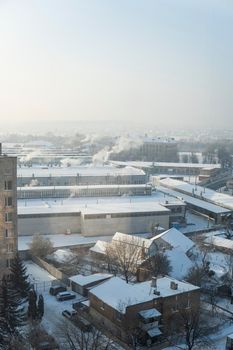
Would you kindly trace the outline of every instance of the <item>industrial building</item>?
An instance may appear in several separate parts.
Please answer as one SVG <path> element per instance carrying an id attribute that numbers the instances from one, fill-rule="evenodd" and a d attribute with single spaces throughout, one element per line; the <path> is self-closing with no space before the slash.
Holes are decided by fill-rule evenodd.
<path id="1" fill-rule="evenodd" d="M 224 194 L 202 187 L 203 186 L 192 185 L 182 181 L 175 180 L 170 178 L 161 179 L 157 188 L 161 192 L 168 195 L 169 197 L 172 196 L 175 198 L 183 200 L 189 208 L 202 214 L 206 215 L 210 218 L 214 219 L 215 223 L 219 224 L 223 222 L 225 218 L 231 216 L 233 208 L 233 197 L 229 195 Z"/>
<path id="2" fill-rule="evenodd" d="M 155 201 L 151 195 L 144 197 L 134 197 L 128 199 L 124 197 L 116 198 L 117 197 L 107 198 L 74 198 L 54 200 L 18 200 L 18 222 L 20 235 L 32 235 L 36 233 L 50 234 L 79 233 L 85 236 L 94 236 L 113 235 L 117 231 L 121 231 L 127 233 L 140 233 L 151 232 L 152 225 L 157 225 L 161 226 L 165 229 L 169 229 L 170 210 L 164 206 Z M 178 201 L 176 207 L 181 205 Z"/>
<path id="3" fill-rule="evenodd" d="M 100 197 L 123 196 L 144 196 L 151 195 L 152 191 L 152 187 L 146 184 L 142 184 L 138 185 L 137 184 L 133 185 L 103 185 L 69 186 L 37 186 L 31 187 L 27 186 L 23 187 L 18 187 L 17 192 L 17 198 L 20 199 L 58 198 L 81 197 Z"/>
<path id="4" fill-rule="evenodd" d="M 1 148 L 1 143 L 0 145 L 0 192 L 1 196 L 0 203 L 0 214 L 1 218 L 0 233 L 0 276 L 4 274 L 9 274 L 9 269 L 11 265 L 11 261 L 13 258 L 17 250 L 17 209 L 16 186 L 16 179 L 17 157 L 9 157 L 6 155 L 2 155 Z"/>
<path id="5" fill-rule="evenodd" d="M 89 166 L 83 167 L 22 167 L 18 168 L 17 179 L 17 187 L 32 186 L 66 186 L 107 185 L 140 184 L 145 184 L 147 179 L 145 172 L 142 170 L 131 167 L 117 168 L 113 166 L 93 167 Z"/>

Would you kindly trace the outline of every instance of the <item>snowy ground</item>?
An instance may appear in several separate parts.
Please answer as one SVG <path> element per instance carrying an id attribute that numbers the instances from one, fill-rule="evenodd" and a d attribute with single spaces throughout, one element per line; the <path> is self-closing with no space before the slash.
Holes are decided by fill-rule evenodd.
<path id="1" fill-rule="evenodd" d="M 85 237 L 80 234 L 72 234 L 70 235 L 58 234 L 56 235 L 42 235 L 46 238 L 49 238 L 52 242 L 54 247 L 56 248 L 63 247 L 75 246 L 89 244 L 95 244 L 97 240 L 111 241 L 112 236 L 103 236 L 89 237 Z M 20 251 L 29 249 L 29 244 L 32 240 L 33 236 L 19 236 L 18 239 L 18 250 Z"/>
<path id="2" fill-rule="evenodd" d="M 68 310 L 72 310 L 72 303 L 87 299 L 77 293 L 72 292 L 76 295 L 75 299 L 60 302 L 56 300 L 56 297 L 49 294 L 49 288 L 52 281 L 56 279 L 46 271 L 31 261 L 25 261 L 25 265 L 27 269 L 27 273 L 29 274 L 30 281 L 36 285 L 37 292 L 43 294 L 45 305 L 45 311 L 42 323 L 47 332 L 54 336 L 59 345 L 62 350 L 66 350 L 65 346 L 62 342 L 62 337 L 60 331 L 61 324 L 64 324 L 64 322 L 68 322 L 62 314 L 62 311 L 66 309 Z M 108 350 L 123 350 L 119 345 L 113 342 Z"/>
<path id="3" fill-rule="evenodd" d="M 185 234 L 185 233 L 189 233 L 201 230 L 207 229 L 214 226 L 214 223 L 203 216 L 195 214 L 192 212 L 188 210 L 187 209 L 186 216 L 187 225 L 188 226 L 179 228 L 179 232 L 180 231 Z"/>

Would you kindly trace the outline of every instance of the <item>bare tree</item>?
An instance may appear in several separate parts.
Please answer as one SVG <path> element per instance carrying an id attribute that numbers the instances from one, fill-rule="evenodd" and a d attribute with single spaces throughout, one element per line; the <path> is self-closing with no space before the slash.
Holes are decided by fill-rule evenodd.
<path id="1" fill-rule="evenodd" d="M 85 332 L 80 329 L 76 327 L 70 322 L 64 319 L 58 326 L 58 331 L 59 337 L 63 345 L 66 349 L 75 350 L 108 350 L 110 345 L 111 340 L 107 337 L 99 330 L 93 327 L 90 332 Z"/>
<path id="2" fill-rule="evenodd" d="M 54 349 L 58 349 L 57 343 L 56 342 L 54 338 L 46 332 L 46 330 L 40 325 L 33 323 L 35 324 L 31 324 L 31 326 L 28 332 L 27 337 L 28 342 L 31 346 L 32 349 L 36 349 L 40 348 L 42 342 L 48 344 L 48 348 L 50 346 L 54 348 Z"/>
<path id="3" fill-rule="evenodd" d="M 187 350 L 192 350 L 195 346 L 200 348 L 211 346 L 211 342 L 208 336 L 210 331 L 210 327 L 206 318 L 203 314 L 201 314 L 199 309 L 192 309 L 182 308 L 176 313 L 174 318 L 170 324 L 175 325 L 175 329 L 172 329 L 173 335 L 169 338 L 169 342 L 174 345 L 178 348 L 183 349 L 183 347 L 178 345 L 184 342 Z"/>
<path id="4" fill-rule="evenodd" d="M 163 252 L 158 252 L 157 254 L 151 257 L 147 260 L 148 268 L 151 272 L 154 277 L 156 277 L 159 275 L 167 275 L 172 271 L 172 267 L 170 263 L 170 261 L 167 257 Z"/>
<path id="5" fill-rule="evenodd" d="M 116 240 L 109 243 L 106 249 L 106 259 L 108 263 L 110 269 L 114 270 L 118 273 L 122 273 L 127 283 L 133 278 L 135 277 L 139 264 L 141 263 L 145 255 L 145 248 L 137 237 L 130 236 L 130 239 L 126 239 Z"/>
<path id="6" fill-rule="evenodd" d="M 32 242 L 29 244 L 30 252 L 33 256 L 41 257 L 42 258 L 51 253 L 53 249 L 53 245 L 50 239 L 46 238 L 45 238 L 41 235 L 37 233 L 38 234 L 34 234 L 33 237 Z"/>
<path id="7" fill-rule="evenodd" d="M 208 249 L 209 248 L 204 245 L 200 245 L 200 252 L 198 255 L 200 259 L 200 261 L 195 264 L 189 271 L 185 279 L 186 280 L 191 283 L 198 286 L 202 286 L 206 281 L 208 278 L 213 276 L 214 275 L 214 271 L 210 270 L 210 263 L 208 259 Z"/>

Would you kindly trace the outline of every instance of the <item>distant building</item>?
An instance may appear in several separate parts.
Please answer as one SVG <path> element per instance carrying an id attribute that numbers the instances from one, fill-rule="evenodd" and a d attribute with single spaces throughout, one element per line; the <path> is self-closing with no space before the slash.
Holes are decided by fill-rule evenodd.
<path id="1" fill-rule="evenodd" d="M 178 161 L 178 152 L 177 143 L 174 138 L 154 137 L 148 137 L 147 135 L 141 140 L 141 144 L 137 147 L 132 148 L 118 153 L 111 153 L 111 160 L 123 160 L 121 161 L 130 160 L 156 162 L 162 161 L 169 162 L 174 162 Z"/>
<path id="2" fill-rule="evenodd" d="M 174 162 L 178 160 L 178 152 L 177 143 L 174 138 L 153 137 L 149 137 L 147 136 L 143 139 L 143 143 L 140 147 L 139 151 L 140 159 L 136 159 L 139 160 L 157 162 L 161 161 Z"/>
<path id="3" fill-rule="evenodd" d="M 1 143 L 0 145 L 0 196 L 1 194 L 0 203 L 0 218 L 1 222 L 0 229 L 0 276 L 4 274 L 8 274 L 11 262 L 17 250 L 17 209 L 16 186 L 16 179 L 17 157 L 9 157 L 6 155 L 2 155 L 1 148 Z"/>
<path id="4" fill-rule="evenodd" d="M 112 166 L 92 167 L 77 166 L 75 167 L 24 167 L 18 168 L 17 181 L 18 187 L 31 186 L 75 186 L 98 185 L 118 185 L 141 184 L 146 184 L 146 175 L 143 170 L 138 169 L 131 167 L 117 168 Z"/>

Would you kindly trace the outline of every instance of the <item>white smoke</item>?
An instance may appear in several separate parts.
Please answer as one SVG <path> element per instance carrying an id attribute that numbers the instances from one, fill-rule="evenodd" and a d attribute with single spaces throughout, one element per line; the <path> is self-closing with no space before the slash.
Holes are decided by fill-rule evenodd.
<path id="1" fill-rule="evenodd" d="M 26 155 L 21 157 L 19 160 L 21 163 L 25 163 L 30 162 L 33 158 L 41 156 L 42 153 L 41 152 L 43 151 L 39 150 L 35 150 L 30 152 Z"/>
<path id="2" fill-rule="evenodd" d="M 98 165 L 103 165 L 103 163 L 105 163 L 108 159 L 110 154 L 109 147 L 105 146 L 107 147 L 105 147 L 94 155 L 92 159 L 92 161 L 95 166 Z"/>
<path id="3" fill-rule="evenodd" d="M 82 164 L 83 160 L 81 159 L 67 158 L 65 158 L 60 161 L 62 167 L 66 167 L 73 166 L 71 167 L 80 166 Z"/>
<path id="4" fill-rule="evenodd" d="M 39 185 L 39 183 L 37 179 L 32 179 L 29 185 L 29 187 L 35 187 Z"/>
<path id="5" fill-rule="evenodd" d="M 143 142 L 141 138 L 137 137 L 122 136 L 117 139 L 117 140 L 115 145 L 110 149 L 110 147 L 105 147 L 93 156 L 92 160 L 94 164 L 95 165 L 100 164 L 98 165 L 103 165 L 103 163 L 107 162 L 111 153 L 119 153 L 123 151 L 126 151 L 131 149 L 140 147 L 141 146 Z"/>

